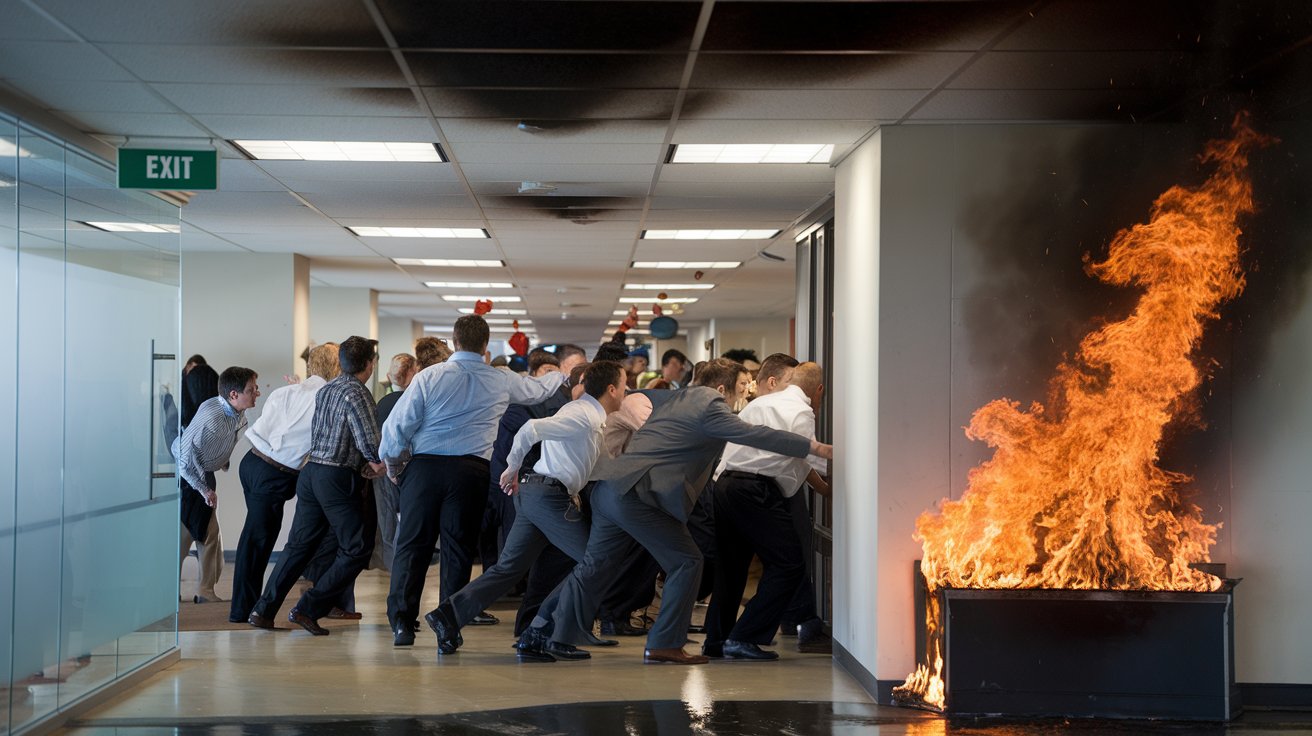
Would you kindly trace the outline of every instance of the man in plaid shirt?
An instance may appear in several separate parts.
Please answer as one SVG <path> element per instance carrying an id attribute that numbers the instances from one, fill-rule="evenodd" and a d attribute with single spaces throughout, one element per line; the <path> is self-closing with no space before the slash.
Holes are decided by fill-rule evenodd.
<path id="1" fill-rule="evenodd" d="M 365 383 L 371 378 L 377 364 L 377 342 L 354 335 L 339 345 L 339 360 L 342 373 L 317 393 L 310 452 L 297 484 L 297 508 L 284 552 L 248 622 L 259 628 L 273 628 L 273 617 L 314 555 L 324 534 L 334 533 L 338 543 L 338 554 L 331 565 L 290 611 L 288 620 L 317 636 L 330 633 L 316 622 L 329 612 L 367 564 L 373 545 L 373 535 L 363 522 L 364 491 L 368 481 L 385 470 L 378 455 L 379 437 L 375 403 Z"/>

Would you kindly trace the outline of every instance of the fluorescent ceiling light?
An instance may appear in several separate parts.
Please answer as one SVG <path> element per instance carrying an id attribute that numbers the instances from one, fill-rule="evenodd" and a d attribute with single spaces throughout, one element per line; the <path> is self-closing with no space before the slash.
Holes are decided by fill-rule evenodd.
<path id="1" fill-rule="evenodd" d="M 431 288 L 465 288 L 488 289 L 505 289 L 514 288 L 514 284 L 507 282 L 461 282 L 439 281 L 425 281 L 425 285 Z"/>
<path id="2" fill-rule="evenodd" d="M 648 317 L 655 316 L 651 310 L 638 310 L 637 314 L 640 317 Z M 611 313 L 615 316 L 627 316 L 629 312 L 626 310 L 616 310 Z M 646 299 L 642 301 L 652 301 Z"/>
<path id="3" fill-rule="evenodd" d="M 490 325 L 512 325 L 516 320 L 508 318 L 489 318 L 485 317 L 485 322 Z M 532 326 L 532 321 L 527 319 L 518 319 L 521 328 Z"/>
<path id="4" fill-rule="evenodd" d="M 435 238 L 460 239 L 486 239 L 490 237 L 486 230 L 479 228 L 392 227 L 356 226 L 349 226 L 348 230 L 361 237 Z"/>
<path id="5" fill-rule="evenodd" d="M 649 329 L 640 329 L 634 328 L 626 331 L 627 334 L 634 335 L 647 335 L 651 334 Z M 613 331 L 603 333 L 603 339 L 613 335 Z"/>
<path id="6" fill-rule="evenodd" d="M 656 230 L 643 230 L 641 239 L 660 240 L 750 240 L 769 239 L 775 237 L 780 231 L 776 229 L 684 229 Z"/>
<path id="7" fill-rule="evenodd" d="M 655 301 L 664 304 L 676 303 L 685 304 L 694 303 L 698 301 L 698 297 L 678 297 L 662 299 L 657 299 L 654 297 L 621 297 L 618 301 L 624 304 L 643 304 Z"/>
<path id="8" fill-rule="evenodd" d="M 363 142 L 315 141 L 248 140 L 233 140 L 232 142 L 251 158 L 261 160 L 357 161 L 366 162 L 445 162 L 445 158 L 437 144 L 426 142 Z"/>
<path id="9" fill-rule="evenodd" d="M 504 261 L 498 260 L 439 259 L 429 258 L 393 258 L 395 264 L 403 266 L 454 267 L 454 268 L 471 267 L 505 267 Z"/>
<path id="10" fill-rule="evenodd" d="M 759 164 L 782 163 L 814 163 L 827 164 L 832 157 L 834 144 L 677 144 L 670 160 L 671 163 Z"/>
<path id="11" fill-rule="evenodd" d="M 507 308 L 495 307 L 492 311 L 497 314 L 514 316 L 527 314 L 527 310 L 520 308 Z M 474 308 L 465 308 L 463 307 L 458 310 L 461 314 L 474 314 Z"/>
<path id="12" fill-rule="evenodd" d="M 472 295 L 443 295 L 442 300 L 449 302 L 475 302 L 484 300 L 487 297 Z M 495 296 L 494 303 L 500 302 L 509 303 L 518 303 L 522 301 L 521 297 L 517 296 Z"/>
<path id="13" fill-rule="evenodd" d="M 154 224 L 135 222 L 95 222 L 85 221 L 84 224 L 96 229 L 109 232 L 159 233 L 169 233 L 176 234 L 180 233 L 180 225 L 174 224 Z"/>
<path id="14" fill-rule="evenodd" d="M 713 262 L 709 261 L 699 262 L 677 261 L 641 262 L 631 262 L 631 267 L 637 269 L 730 269 L 739 267 L 742 262 L 734 261 Z"/>
<path id="15" fill-rule="evenodd" d="M 623 289 L 630 290 L 653 290 L 657 291 L 680 290 L 708 290 L 714 288 L 715 284 L 706 283 L 688 284 L 658 284 L 626 283 Z"/>

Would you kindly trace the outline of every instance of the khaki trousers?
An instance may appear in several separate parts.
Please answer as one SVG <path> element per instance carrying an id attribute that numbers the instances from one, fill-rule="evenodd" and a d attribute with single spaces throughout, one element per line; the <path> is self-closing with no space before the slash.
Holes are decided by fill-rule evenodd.
<path id="1" fill-rule="evenodd" d="M 200 566 L 200 577 L 196 595 L 209 600 L 219 600 L 213 588 L 221 575 L 224 566 L 223 547 L 216 511 L 211 517 L 206 533 L 207 542 L 195 542 L 185 524 L 180 524 L 180 570 L 193 543 L 197 546 L 197 555 Z"/>

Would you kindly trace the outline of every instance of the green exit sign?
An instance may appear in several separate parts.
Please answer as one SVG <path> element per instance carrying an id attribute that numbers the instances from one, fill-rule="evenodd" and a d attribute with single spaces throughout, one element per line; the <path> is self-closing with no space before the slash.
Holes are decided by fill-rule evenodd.
<path id="1" fill-rule="evenodd" d="M 118 189 L 141 189 L 163 191 L 196 191 L 217 189 L 217 150 L 123 149 L 118 151 Z"/>

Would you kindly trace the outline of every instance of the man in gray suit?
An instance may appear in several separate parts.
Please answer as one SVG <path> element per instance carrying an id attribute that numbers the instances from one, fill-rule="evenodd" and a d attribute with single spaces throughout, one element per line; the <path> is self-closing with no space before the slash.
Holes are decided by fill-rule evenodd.
<path id="1" fill-rule="evenodd" d="M 568 651 L 587 642 L 599 604 L 599 593 L 608 587 L 620 569 L 617 564 L 636 543 L 644 546 L 667 573 L 660 613 L 649 634 L 643 660 L 648 663 L 701 664 L 707 657 L 688 654 L 683 649 L 704 561 L 687 528 L 687 517 L 728 441 L 794 457 L 812 454 L 831 459 L 832 447 L 792 433 L 744 423 L 731 412 L 728 403 L 744 395 L 751 376 L 741 364 L 725 359 L 712 360 L 698 374 L 693 387 L 661 396 L 646 424 L 634 435 L 626 453 L 610 463 L 604 457 L 593 476 L 600 481 L 592 493 L 593 524 L 583 560 L 545 602 L 530 628 L 525 630 L 518 648 L 531 651 L 545 650 L 550 641 L 552 651 Z"/>

